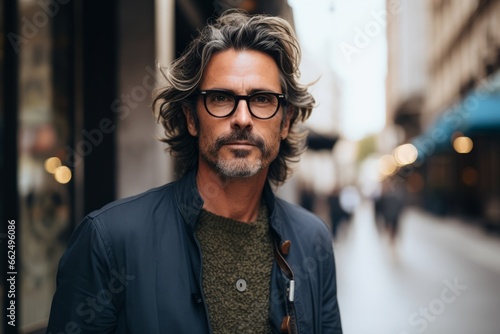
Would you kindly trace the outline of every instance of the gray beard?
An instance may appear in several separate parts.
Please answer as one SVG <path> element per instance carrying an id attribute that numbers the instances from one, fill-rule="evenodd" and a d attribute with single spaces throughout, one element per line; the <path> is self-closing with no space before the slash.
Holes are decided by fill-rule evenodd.
<path id="1" fill-rule="evenodd" d="M 264 140 L 254 136 L 247 130 L 238 130 L 225 137 L 219 137 L 211 148 L 210 146 L 207 152 L 203 152 L 200 147 L 201 156 L 210 167 L 223 176 L 233 178 L 251 177 L 258 173 L 264 168 L 263 161 L 269 158 L 271 154 L 265 146 Z M 249 155 L 249 151 L 245 150 L 232 150 L 233 157 L 229 160 L 224 160 L 219 157 L 219 150 L 226 144 L 238 140 L 244 140 L 253 143 L 260 151 L 262 155 L 261 159 L 252 163 L 247 162 L 245 158 Z"/>
<path id="2" fill-rule="evenodd" d="M 248 151 L 244 150 L 233 150 L 234 158 L 230 160 L 216 159 L 218 158 L 213 159 L 202 152 L 201 156 L 209 166 L 213 168 L 216 172 L 223 176 L 231 178 L 245 178 L 254 176 L 258 173 L 263 169 L 263 165 L 261 159 L 253 163 L 248 163 L 244 158 L 248 155 Z"/>

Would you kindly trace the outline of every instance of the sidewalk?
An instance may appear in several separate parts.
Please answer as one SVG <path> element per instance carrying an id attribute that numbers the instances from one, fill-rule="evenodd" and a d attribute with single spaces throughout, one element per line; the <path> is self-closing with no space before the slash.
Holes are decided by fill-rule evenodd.
<path id="1" fill-rule="evenodd" d="M 400 237 L 394 249 L 390 247 L 387 238 L 379 233 L 375 225 L 371 203 L 365 202 L 357 210 L 352 222 L 342 231 L 334 244 L 337 262 L 338 294 L 345 334 L 410 334 L 417 333 L 440 334 L 472 334 L 496 334 L 500 333 L 500 285 L 500 238 L 486 235 L 481 230 L 452 219 L 439 219 L 422 211 L 410 208 L 405 211 L 401 221 Z"/>

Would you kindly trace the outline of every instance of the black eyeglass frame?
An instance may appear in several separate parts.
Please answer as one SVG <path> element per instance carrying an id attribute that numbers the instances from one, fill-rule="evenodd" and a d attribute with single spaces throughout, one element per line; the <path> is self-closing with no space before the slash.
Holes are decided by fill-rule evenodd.
<path id="1" fill-rule="evenodd" d="M 230 91 L 222 90 L 200 90 L 199 93 L 203 98 L 204 107 L 208 113 L 212 116 L 216 118 L 225 118 L 231 116 L 236 110 L 240 101 L 241 100 L 245 100 L 247 104 L 247 107 L 251 115 L 256 118 L 261 120 L 265 120 L 273 118 L 279 110 L 280 106 L 286 106 L 286 94 L 278 93 L 270 91 L 259 91 L 249 95 L 236 95 Z M 217 93 L 217 92 L 233 96 L 235 100 L 233 109 L 227 114 L 223 116 L 219 116 L 215 115 L 209 111 L 206 100 L 209 93 Z M 277 98 L 278 102 L 276 110 L 271 116 L 267 117 L 260 117 L 254 114 L 251 109 L 249 101 L 253 97 L 260 94 L 269 94 L 274 96 Z"/>

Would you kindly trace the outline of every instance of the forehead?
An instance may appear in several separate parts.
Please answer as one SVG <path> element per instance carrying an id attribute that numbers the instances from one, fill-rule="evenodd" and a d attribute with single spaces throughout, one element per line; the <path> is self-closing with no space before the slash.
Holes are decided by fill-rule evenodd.
<path id="1" fill-rule="evenodd" d="M 239 94 L 246 94 L 256 90 L 267 90 L 281 92 L 280 83 L 280 76 L 278 66 L 272 57 L 265 53 L 253 50 L 248 50 L 236 51 L 234 48 L 214 54 L 204 71 L 200 89 L 226 89 L 231 90 Z"/>

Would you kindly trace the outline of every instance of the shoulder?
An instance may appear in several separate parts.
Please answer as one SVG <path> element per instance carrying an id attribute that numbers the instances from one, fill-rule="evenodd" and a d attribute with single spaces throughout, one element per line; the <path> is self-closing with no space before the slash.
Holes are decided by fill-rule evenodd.
<path id="1" fill-rule="evenodd" d="M 123 218 L 139 216 L 143 216 L 149 214 L 151 211 L 156 209 L 158 205 L 167 204 L 173 196 L 173 182 L 160 187 L 154 188 L 137 195 L 117 200 L 110 203 L 97 210 L 90 213 L 87 217 L 93 220 L 98 220 L 110 218 Z"/>
<path id="2" fill-rule="evenodd" d="M 91 225 L 105 239 L 113 239 L 117 240 L 130 238 L 134 235 L 139 238 L 146 233 L 151 233 L 159 223 L 164 222 L 166 217 L 172 217 L 175 210 L 175 204 L 173 190 L 173 182 L 163 186 L 151 189 L 143 193 L 130 197 L 114 201 L 88 214 L 79 225 Z"/>
<path id="3" fill-rule="evenodd" d="M 92 253 L 103 255 L 106 254 L 109 261 L 119 267 L 125 265 L 127 258 L 136 256 L 142 252 L 147 252 L 150 247 L 155 247 L 160 235 L 176 235 L 167 231 L 176 228 L 178 222 L 172 184 L 168 184 L 163 186 L 149 190 L 135 196 L 122 199 L 112 202 L 99 209 L 88 214 L 77 227 L 72 235 L 69 247 L 84 253 L 88 253 L 88 249 L 93 249 Z"/>

